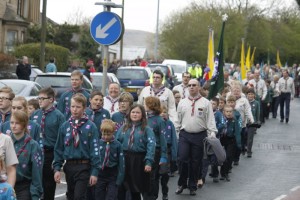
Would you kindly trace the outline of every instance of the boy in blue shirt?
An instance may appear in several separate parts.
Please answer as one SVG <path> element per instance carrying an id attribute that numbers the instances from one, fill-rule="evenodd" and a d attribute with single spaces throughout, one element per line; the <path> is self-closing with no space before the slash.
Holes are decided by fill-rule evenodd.
<path id="1" fill-rule="evenodd" d="M 115 128 L 115 124 L 112 120 L 104 119 L 101 125 L 101 129 L 102 137 L 99 142 L 100 168 L 98 176 L 98 181 L 96 185 L 96 189 L 95 196 L 96 199 L 104 199 L 115 200 L 118 195 L 118 186 L 120 186 L 124 179 L 125 167 L 123 151 L 121 143 L 114 138 Z"/>

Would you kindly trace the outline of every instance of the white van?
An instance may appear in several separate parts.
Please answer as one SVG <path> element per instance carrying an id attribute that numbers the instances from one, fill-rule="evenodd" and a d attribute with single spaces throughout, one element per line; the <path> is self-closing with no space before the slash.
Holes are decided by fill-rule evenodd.
<path id="1" fill-rule="evenodd" d="M 182 74 L 183 72 L 187 72 L 188 68 L 187 66 L 188 66 L 187 62 L 182 60 L 166 59 L 165 59 L 162 64 L 165 65 L 169 65 L 171 66 L 173 70 L 175 75 L 176 75 L 179 83 L 183 82 L 182 81 Z"/>

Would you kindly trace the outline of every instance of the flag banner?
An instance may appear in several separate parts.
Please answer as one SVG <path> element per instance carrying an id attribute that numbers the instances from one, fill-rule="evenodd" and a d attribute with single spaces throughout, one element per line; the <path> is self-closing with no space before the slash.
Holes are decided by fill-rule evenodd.
<path id="1" fill-rule="evenodd" d="M 223 44 L 224 36 L 225 22 L 226 22 L 228 17 L 227 14 L 223 14 L 225 15 L 222 15 L 222 20 L 223 20 L 220 38 L 219 41 L 218 50 L 214 59 L 214 69 L 212 77 L 210 81 L 210 87 L 208 97 L 209 100 L 216 96 L 224 87 L 224 74 L 223 69 L 224 65 L 223 52 Z"/>
<path id="2" fill-rule="evenodd" d="M 280 62 L 279 50 L 277 50 L 277 57 L 276 61 L 278 61 L 276 63 L 278 67 L 282 67 L 281 60 Z"/>
<path id="3" fill-rule="evenodd" d="M 251 57 L 250 63 L 251 67 L 254 66 L 254 59 L 256 48 L 257 47 L 254 47 Z"/>
<path id="4" fill-rule="evenodd" d="M 209 32 L 208 49 L 207 66 L 208 66 L 210 70 L 209 73 L 209 77 L 212 77 L 213 72 L 214 68 L 214 38 L 213 36 L 214 32 L 210 27 Z"/>
<path id="5" fill-rule="evenodd" d="M 246 58 L 246 72 L 248 72 L 250 70 L 251 66 L 251 58 L 250 57 L 251 47 L 249 44 L 247 53 Z"/>
<path id="6" fill-rule="evenodd" d="M 240 67 L 242 80 L 246 78 L 246 73 L 245 64 L 245 60 L 244 45 L 244 38 L 242 38 L 241 54 L 241 56 Z"/>

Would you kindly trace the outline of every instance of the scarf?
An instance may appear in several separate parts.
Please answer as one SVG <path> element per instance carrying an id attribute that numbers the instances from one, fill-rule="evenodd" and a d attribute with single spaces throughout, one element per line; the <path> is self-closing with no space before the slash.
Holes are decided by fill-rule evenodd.
<path id="1" fill-rule="evenodd" d="M 163 86 L 157 89 L 154 88 L 153 85 L 150 85 L 150 95 L 151 97 L 153 92 L 155 94 L 153 95 L 159 97 L 164 93 L 165 89 L 165 86 Z"/>
<path id="2" fill-rule="evenodd" d="M 182 83 L 181 87 L 182 86 L 183 93 L 181 94 L 183 94 L 182 99 L 186 98 L 185 97 L 185 89 L 189 87 L 188 86 L 184 86 Z"/>
<path id="3" fill-rule="evenodd" d="M 80 130 L 79 130 L 81 126 L 87 122 L 88 118 L 86 115 L 85 116 L 84 114 L 80 120 L 75 120 L 72 115 L 69 119 L 70 126 L 72 127 L 72 135 L 74 142 L 74 147 L 77 148 L 79 144 L 79 136 Z"/>
<path id="4" fill-rule="evenodd" d="M 119 98 L 114 99 L 109 96 L 106 96 L 106 97 L 111 103 L 112 104 L 111 108 L 111 112 L 112 114 L 115 110 L 114 107 L 116 102 L 118 102 Z"/>
<path id="5" fill-rule="evenodd" d="M 137 125 L 133 124 L 132 126 L 132 130 L 131 130 L 129 138 L 128 147 L 131 149 L 133 147 L 134 137 L 135 126 Z"/>
<path id="6" fill-rule="evenodd" d="M 146 111 L 147 118 L 151 118 L 152 117 L 156 115 L 152 112 L 154 111 L 148 111 L 147 113 Z"/>
<path id="7" fill-rule="evenodd" d="M 52 107 L 47 110 L 42 110 L 42 115 L 41 122 L 40 127 L 41 125 L 41 131 L 44 137 L 45 133 L 45 121 L 46 115 L 56 109 L 55 108 L 53 105 Z"/>
<path id="8" fill-rule="evenodd" d="M 191 104 L 192 108 L 192 111 L 191 116 L 194 116 L 195 102 L 200 99 L 201 99 L 201 96 L 198 96 L 194 98 L 190 97 L 187 98 L 192 101 L 192 106 Z"/>
<path id="9" fill-rule="evenodd" d="M 1 121 L 3 122 L 1 123 L 4 123 L 6 119 L 6 117 L 10 115 L 11 114 L 10 110 L 9 112 L 5 113 L 0 112 L 2 117 Z"/>
<path id="10" fill-rule="evenodd" d="M 105 154 L 104 159 L 102 165 L 102 169 L 103 171 L 105 167 L 109 167 L 109 163 L 110 151 L 110 143 L 113 142 L 114 138 L 109 142 L 106 142 Z"/>
<path id="11" fill-rule="evenodd" d="M 102 110 L 102 108 L 98 109 L 92 109 L 91 106 L 89 107 L 92 111 L 92 114 L 90 118 L 92 122 L 93 121 L 94 123 L 95 116 L 96 114 L 101 112 Z"/>

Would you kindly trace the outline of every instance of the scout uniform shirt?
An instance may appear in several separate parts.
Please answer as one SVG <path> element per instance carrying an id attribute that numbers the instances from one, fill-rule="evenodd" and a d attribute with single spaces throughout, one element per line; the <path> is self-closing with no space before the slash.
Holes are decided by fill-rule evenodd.
<path id="1" fill-rule="evenodd" d="M 71 99 L 73 95 L 77 93 L 81 93 L 86 97 L 87 101 L 87 106 L 89 106 L 89 101 L 90 95 L 88 91 L 83 88 L 82 88 L 77 91 L 75 91 L 72 89 L 67 90 L 67 91 L 62 94 L 57 105 L 57 109 L 64 115 L 66 120 L 68 120 L 70 118 L 71 114 L 70 109 L 71 103 Z"/>
<path id="2" fill-rule="evenodd" d="M 99 143 L 100 167 L 103 170 L 108 167 L 109 168 L 117 167 L 118 169 L 118 173 L 116 183 L 119 187 L 120 186 L 124 179 L 125 173 L 125 167 L 124 156 L 122 146 L 120 142 L 115 139 L 111 140 L 113 141 L 107 142 L 100 140 Z"/>
<path id="3" fill-rule="evenodd" d="M 210 101 L 203 97 L 199 96 L 197 100 L 191 100 L 190 97 L 183 99 L 179 102 L 177 110 L 178 114 L 178 120 L 179 124 L 174 124 L 176 129 L 184 130 L 189 133 L 198 133 L 203 131 L 208 130 L 208 135 L 212 132 L 217 133 L 217 131 L 215 119 L 212 107 Z"/>
<path id="4" fill-rule="evenodd" d="M 45 115 L 44 128 L 40 127 L 42 128 L 42 133 L 44 148 L 45 148 L 49 150 L 53 150 L 57 139 L 58 134 L 58 130 L 61 125 L 65 122 L 65 118 L 61 112 L 59 110 L 55 109 L 54 110 L 50 112 Z M 42 123 L 43 111 L 44 110 L 40 109 L 36 111 L 35 111 L 30 118 L 33 121 L 39 124 L 41 124 Z"/>
<path id="5" fill-rule="evenodd" d="M 176 131 L 173 123 L 168 119 L 166 120 L 164 120 L 165 125 L 165 129 L 164 134 L 167 145 L 171 150 L 171 159 L 172 161 L 176 161 L 177 159 L 178 141 L 177 140 Z"/>
<path id="6" fill-rule="evenodd" d="M 279 84 L 279 89 L 280 93 L 291 93 L 291 97 L 294 97 L 295 91 L 294 82 L 293 78 L 289 77 L 286 79 L 283 77 L 281 77 L 278 82 Z"/>
<path id="7" fill-rule="evenodd" d="M 221 111 L 217 110 L 215 111 L 214 112 L 215 119 L 216 123 L 216 126 L 218 130 L 218 133 L 215 135 L 219 138 L 220 137 L 220 133 L 222 133 L 223 129 L 225 126 L 225 119 Z"/>
<path id="8" fill-rule="evenodd" d="M 54 171 L 59 171 L 64 163 L 65 160 L 89 160 L 91 167 L 91 176 L 98 176 L 99 166 L 100 161 L 99 150 L 99 135 L 98 130 L 95 124 L 91 121 L 87 119 L 87 115 L 83 118 L 85 119 L 81 118 L 77 124 L 81 124 L 81 122 L 85 122 L 75 130 L 70 123 L 71 122 L 76 125 L 74 120 L 72 117 L 67 121 L 63 123 L 59 129 L 58 136 L 54 151 L 54 161 L 53 165 Z M 78 137 L 74 137 L 74 130 L 77 131 Z"/>
<path id="9" fill-rule="evenodd" d="M 257 79 L 253 79 L 251 80 L 250 80 L 248 84 L 252 84 L 256 94 L 258 94 L 262 101 L 263 100 L 264 100 L 267 94 L 267 88 L 264 80 L 263 79 L 255 80 Z"/>
<path id="10" fill-rule="evenodd" d="M 157 93 L 154 92 L 152 85 L 146 87 L 142 89 L 140 96 L 139 94 L 138 104 L 144 105 L 144 101 L 146 97 L 150 96 L 154 96 L 159 98 L 161 103 L 161 105 L 165 106 L 167 109 L 170 120 L 174 123 L 178 120 L 177 111 L 176 113 L 175 99 L 172 91 L 164 86 L 163 85 Z"/>
<path id="11" fill-rule="evenodd" d="M 102 120 L 106 119 L 110 119 L 110 114 L 107 110 L 103 108 L 96 110 L 94 110 L 89 107 L 87 108 L 86 108 L 85 112 L 90 120 L 95 123 L 96 126 L 98 130 L 100 135 L 99 136 L 101 139 L 101 133 L 100 129 L 102 122 Z"/>
<path id="12" fill-rule="evenodd" d="M 17 155 L 19 162 L 17 166 L 16 172 L 16 183 L 24 181 L 29 181 L 31 182 L 30 186 L 31 200 L 39 200 L 43 192 L 42 182 L 42 178 L 43 160 L 42 151 L 38 143 L 31 138 L 26 132 L 23 137 L 17 140 L 13 134 L 11 137 L 14 144 L 15 151 Z"/>
<path id="13" fill-rule="evenodd" d="M 3 123 L 8 122 L 10 121 L 11 113 L 10 111 L 4 114 L 0 111 L 1 116 L 0 127 Z"/>
<path id="14" fill-rule="evenodd" d="M 40 148 L 43 148 L 43 139 L 40 126 L 36 123 L 30 120 L 29 119 L 29 123 L 27 127 L 30 137 L 36 141 L 39 144 Z M 0 131 L 3 133 L 10 136 L 13 134 L 11 130 L 10 123 L 11 122 L 6 122 L 1 126 Z"/>
<path id="15" fill-rule="evenodd" d="M 249 102 L 251 107 L 251 111 L 254 119 L 254 123 L 257 123 L 260 118 L 260 105 L 258 101 L 256 100 L 251 100 L 253 101 Z"/>
<path id="16" fill-rule="evenodd" d="M 125 124 L 126 120 L 126 118 L 127 114 L 122 112 L 117 112 L 113 114 L 111 119 L 116 123 L 116 132 L 118 131 L 123 124 Z"/>
<path id="17" fill-rule="evenodd" d="M 155 136 L 156 144 L 156 150 L 157 148 L 160 152 L 160 156 L 161 162 L 167 162 L 167 145 L 164 134 L 165 128 L 165 124 L 163 118 L 159 115 L 155 115 L 148 113 L 147 114 L 148 125 L 153 131 Z"/>
<path id="18" fill-rule="evenodd" d="M 4 156 L 4 161 L 6 165 L 6 166 L 10 166 L 15 165 L 19 163 L 13 144 L 11 137 L 8 136 L 0 132 L 0 155 L 3 156 Z"/>
<path id="19" fill-rule="evenodd" d="M 173 88 L 173 92 L 175 90 L 179 91 L 180 94 L 182 99 L 183 99 L 189 96 L 189 92 L 187 84 L 185 87 L 183 84 L 181 84 L 176 86 Z"/>
<path id="20" fill-rule="evenodd" d="M 237 118 L 237 115 L 234 115 L 234 117 L 229 119 L 226 118 L 225 121 L 226 124 L 223 130 L 221 137 L 235 137 L 236 143 L 239 148 L 241 148 L 241 138 L 242 122 L 241 117 Z"/>
<path id="21" fill-rule="evenodd" d="M 136 152 L 146 153 L 145 159 L 145 165 L 151 166 L 154 162 L 155 148 L 156 143 L 154 134 L 150 127 L 146 126 L 144 130 L 141 129 L 141 122 L 140 122 L 133 124 L 131 128 L 130 128 L 124 132 L 123 129 L 124 125 L 119 129 L 117 133 L 117 137 L 118 141 L 122 144 L 123 151 L 127 151 Z M 130 140 L 131 137 L 133 141 Z"/>
<path id="22" fill-rule="evenodd" d="M 119 97 L 118 97 L 114 99 L 112 97 L 108 96 L 107 96 L 105 97 L 104 98 L 104 102 L 103 106 L 104 104 L 103 108 L 104 108 L 109 111 L 109 112 L 111 116 L 115 113 L 119 111 Z"/>

